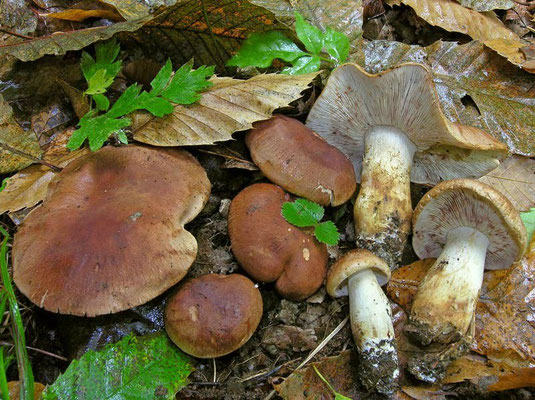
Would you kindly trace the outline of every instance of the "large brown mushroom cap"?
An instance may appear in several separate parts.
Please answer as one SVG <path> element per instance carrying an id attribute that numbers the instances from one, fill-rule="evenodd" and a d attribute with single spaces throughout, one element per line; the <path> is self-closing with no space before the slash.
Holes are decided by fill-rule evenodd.
<path id="1" fill-rule="evenodd" d="M 485 264 L 485 269 L 504 269 L 509 267 L 515 260 L 519 260 L 523 255 L 527 241 L 526 230 L 517 210 L 505 196 L 490 186 L 476 180 L 466 179 L 458 179 L 440 183 L 424 195 L 418 204 L 413 215 L 413 249 L 420 258 L 435 258 L 439 256 L 446 242 L 449 231 L 459 227 L 467 227 L 475 229 L 487 236 L 490 242 L 487 249 Z"/>
<path id="2" fill-rule="evenodd" d="M 369 74 L 356 64 L 345 64 L 335 69 L 330 76 L 325 88 L 308 115 L 307 125 L 332 145 L 340 149 L 354 164 L 358 181 L 360 181 L 366 134 L 374 127 L 395 127 L 405 134 L 416 147 L 411 172 L 411 182 L 436 184 L 440 181 L 449 179 L 479 177 L 498 166 L 499 162 L 507 153 L 507 146 L 480 129 L 450 122 L 443 114 L 430 72 L 423 64 L 407 63 L 378 74 Z"/>
<path id="3" fill-rule="evenodd" d="M 290 196 L 276 185 L 260 183 L 249 186 L 240 192 L 231 203 L 229 214 L 229 235 L 231 240 L 232 250 L 237 260 L 247 273 L 256 280 L 262 282 L 276 282 L 276 290 L 284 297 L 294 300 L 301 300 L 313 294 L 321 285 L 326 275 L 328 255 L 326 246 L 320 243 L 312 236 L 305 233 L 298 228 L 288 223 L 281 215 L 281 209 L 284 202 L 292 200 Z"/>
<path id="4" fill-rule="evenodd" d="M 268 120 L 256 123 L 253 129 L 246 134 L 246 142 L 253 160 L 269 180 L 282 187 L 289 192 L 308 199 L 323 205 L 337 206 L 349 200 L 356 188 L 356 179 L 354 169 L 351 163 L 341 151 L 330 145 L 299 121 L 279 114 Z"/>
<path id="5" fill-rule="evenodd" d="M 179 150 L 158 150 L 146 147 L 129 146 L 119 148 L 107 147 L 71 162 L 56 178 L 51 185 L 43 204 L 29 214 L 15 235 L 13 249 L 14 280 L 21 292 L 36 304 L 50 311 L 83 316 L 93 316 L 121 311 L 147 302 L 181 280 L 196 257 L 197 245 L 195 238 L 184 229 L 184 224 L 192 220 L 202 209 L 209 196 L 210 183 L 203 168 L 189 153 Z"/>
<path id="6" fill-rule="evenodd" d="M 259 291 L 249 279 L 239 274 L 224 275 L 208 274 L 185 282 L 167 302 L 165 313 L 165 327 L 168 334 L 175 344 L 183 351 L 196 357 L 203 358 L 221 357 L 237 349 L 247 342 L 256 329 L 262 317 L 263 307 L 262 298 Z"/>

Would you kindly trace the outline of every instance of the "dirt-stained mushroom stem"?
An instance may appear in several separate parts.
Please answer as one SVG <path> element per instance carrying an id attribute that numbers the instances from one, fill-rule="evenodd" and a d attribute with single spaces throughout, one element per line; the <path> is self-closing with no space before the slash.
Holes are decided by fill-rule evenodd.
<path id="1" fill-rule="evenodd" d="M 365 151 L 362 165 L 361 186 L 354 208 L 354 218 L 357 237 L 357 247 L 366 248 L 385 260 L 393 268 L 400 258 L 410 230 L 410 223 L 412 212 L 410 192 L 410 172 L 416 147 L 410 140 L 405 133 L 391 126 L 378 126 L 372 128 L 365 138 Z"/>
<path id="2" fill-rule="evenodd" d="M 387 298 L 381 288 L 390 278 L 390 270 L 387 264 L 367 250 L 360 249 L 350 251 L 337 261 L 332 267 L 327 278 L 326 288 L 329 294 L 334 297 L 349 296 L 349 309 L 352 332 L 359 355 L 359 378 L 362 384 L 369 390 L 376 390 L 382 393 L 391 394 L 396 390 L 399 373 L 397 352 L 395 342 L 395 337 L 390 306 Z"/>
<path id="3" fill-rule="evenodd" d="M 459 340 L 468 330 L 474 314 L 474 310 L 482 283 L 487 249 L 490 242 L 487 236 L 475 229 L 467 227 L 460 227 L 449 231 L 444 249 L 421 283 L 413 303 L 411 313 L 411 324 L 415 327 L 410 333 L 423 345 L 427 345 L 433 342 L 448 343 Z"/>
<path id="4" fill-rule="evenodd" d="M 351 326 L 355 342 L 359 350 L 361 359 L 359 365 L 360 371 L 359 375 L 363 383 L 368 389 L 376 387 L 381 393 L 392 393 L 395 387 L 399 373 L 397 353 L 395 343 L 395 336 L 390 305 L 387 298 L 378 283 L 376 276 L 369 268 L 352 275 L 348 280 L 348 293 L 349 297 Z"/>

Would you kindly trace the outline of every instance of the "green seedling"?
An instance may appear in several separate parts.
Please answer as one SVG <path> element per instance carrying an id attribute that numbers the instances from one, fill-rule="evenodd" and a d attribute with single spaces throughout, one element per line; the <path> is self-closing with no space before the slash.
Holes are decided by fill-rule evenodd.
<path id="1" fill-rule="evenodd" d="M 282 207 L 282 214 L 286 221 L 298 227 L 314 227 L 314 234 L 319 241 L 331 245 L 336 245 L 339 240 L 339 234 L 336 226 L 332 221 L 320 222 L 324 215 L 324 209 L 321 205 L 305 199 L 298 199 L 293 202 L 285 202 Z"/>
<path id="2" fill-rule="evenodd" d="M 302 15 L 296 11 L 295 15 L 296 21 L 295 28 L 297 36 L 307 51 L 303 50 L 289 38 L 279 31 L 272 31 L 254 34 L 245 41 L 237 54 L 228 61 L 227 66 L 246 67 L 250 66 L 265 68 L 270 67 L 275 59 L 280 59 L 291 65 L 283 69 L 281 73 L 295 75 L 318 71 L 322 61 L 337 64 L 344 62 L 349 54 L 349 40 L 345 35 L 330 28 L 324 31 L 306 22 Z M 323 51 L 328 57 L 322 56 Z"/>
<path id="3" fill-rule="evenodd" d="M 215 66 L 209 67 L 203 66 L 195 70 L 192 69 L 192 62 L 183 65 L 173 74 L 172 64 L 169 59 L 151 82 L 152 91 L 143 91 L 137 83 L 128 87 L 110 108 L 110 102 L 105 93 L 121 69 L 121 61 L 116 60 L 120 50 L 119 46 L 114 39 L 110 41 L 96 45 L 96 57 L 94 58 L 86 52 L 82 53 L 81 68 L 88 85 L 87 89 L 84 94 L 90 96 L 91 108 L 80 120 L 78 124 L 79 128 L 73 132 L 67 146 L 71 150 L 78 149 L 87 138 L 91 151 L 95 151 L 102 147 L 111 135 L 115 134 L 121 142 L 127 143 L 127 136 L 123 130 L 133 122 L 126 116 L 136 110 L 145 110 L 157 117 L 162 117 L 173 112 L 175 104 L 187 105 L 198 101 L 201 97 L 200 92 L 213 85 L 208 79 L 213 75 Z"/>
<path id="4" fill-rule="evenodd" d="M 331 384 L 325 379 L 315 366 L 312 367 L 320 379 L 324 382 L 334 395 L 335 396 L 335 400 L 350 400 L 352 399 L 339 393 L 335 391 Z"/>

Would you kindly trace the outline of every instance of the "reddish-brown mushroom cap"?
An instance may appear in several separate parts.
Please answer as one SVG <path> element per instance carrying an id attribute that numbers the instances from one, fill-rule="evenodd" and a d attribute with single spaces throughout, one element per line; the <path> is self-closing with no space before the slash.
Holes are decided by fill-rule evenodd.
<path id="1" fill-rule="evenodd" d="M 326 246 L 320 243 L 312 236 L 303 232 L 298 228 L 288 223 L 281 215 L 281 209 L 284 202 L 292 200 L 290 196 L 277 186 L 270 184 L 253 184 L 241 191 L 234 199 L 231 204 L 229 214 L 229 234 L 234 255 L 246 272 L 256 280 L 262 282 L 276 282 L 276 289 L 281 296 L 294 300 L 301 300 L 313 294 L 321 285 L 326 275 L 328 255 Z"/>
<path id="2" fill-rule="evenodd" d="M 121 311 L 144 303 L 154 298 L 182 279 L 196 257 L 197 245 L 195 238 L 182 227 L 201 211 L 209 196 L 210 183 L 203 168 L 189 153 L 179 150 L 158 150 L 146 147 L 129 146 L 119 148 L 107 147 L 71 162 L 52 182 L 43 204 L 30 213 L 15 235 L 13 249 L 14 280 L 21 292 L 37 305 L 51 311 L 68 314 L 93 316 Z"/>
<path id="3" fill-rule="evenodd" d="M 350 199 L 356 188 L 356 178 L 354 169 L 352 164 L 342 152 L 327 142 L 298 120 L 280 115 L 277 115 L 268 120 L 256 123 L 253 129 L 246 134 L 246 142 L 254 162 L 271 181 L 279 185 L 289 192 L 321 204 L 336 206 L 344 203 Z"/>
<path id="4" fill-rule="evenodd" d="M 186 281 L 167 302 L 165 313 L 165 328 L 172 341 L 183 351 L 196 357 L 203 358 L 221 357 L 237 349 L 247 342 L 256 329 L 262 317 L 263 307 L 262 298 L 259 291 L 249 279 L 239 274 L 224 275 L 210 274 Z"/>

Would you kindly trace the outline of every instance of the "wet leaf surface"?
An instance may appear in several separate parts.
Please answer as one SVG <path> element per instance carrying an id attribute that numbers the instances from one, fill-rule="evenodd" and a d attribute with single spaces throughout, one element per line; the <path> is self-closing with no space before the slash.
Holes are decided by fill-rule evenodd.
<path id="1" fill-rule="evenodd" d="M 251 128 L 253 122 L 269 118 L 275 109 L 287 105 L 301 96 L 301 92 L 307 88 L 317 74 L 313 73 L 304 75 L 294 76 L 275 74 L 258 75 L 248 80 L 240 80 L 229 78 L 211 78 L 214 85 L 204 92 L 202 98 L 198 103 L 188 106 L 177 105 L 173 113 L 163 118 L 156 118 L 144 113 L 133 114 L 133 123 L 134 139 L 144 143 L 160 146 L 204 145 L 232 139 L 232 133 Z"/>
<path id="2" fill-rule="evenodd" d="M 489 11 L 497 9 L 501 9 L 506 10 L 512 8 L 515 4 L 515 2 L 511 0 L 455 0 L 463 6 L 472 9 L 476 11 Z"/>
<path id="3" fill-rule="evenodd" d="M 454 31 L 469 35 L 473 39 L 479 41 L 508 59 L 511 62 L 516 65 L 521 65 L 527 61 L 520 49 L 528 44 L 510 30 L 504 26 L 494 13 L 490 12 L 481 13 L 464 7 L 452 0 L 401 0 L 402 3 L 407 5 L 414 9 L 418 15 L 430 24 L 438 26 L 449 31 Z M 390 4 L 398 2 L 400 0 L 393 0 Z"/>
<path id="4" fill-rule="evenodd" d="M 535 128 L 535 87 L 532 75 L 523 72 L 492 51 L 476 41 L 463 45 L 451 42 L 437 42 L 427 47 L 411 46 L 397 42 L 383 41 L 374 41 L 367 44 L 364 50 L 366 59 L 365 66 L 370 72 L 376 72 L 390 68 L 402 62 L 414 62 L 425 63 L 431 68 L 442 108 L 449 119 L 478 127 L 507 143 L 512 152 L 525 155 L 535 155 L 535 136 L 532 134 Z"/>
<path id="5" fill-rule="evenodd" d="M 503 161 L 497 168 L 479 179 L 481 181 L 495 188 L 505 195 L 519 211 L 529 211 L 530 207 L 535 207 L 535 160 L 526 157 L 518 156 L 512 156 Z"/>
<path id="6" fill-rule="evenodd" d="M 0 97 L 0 173 L 13 172 L 33 163 L 32 159 L 21 155 L 26 154 L 37 158 L 41 156 L 41 151 L 36 135 L 30 130 L 24 131 L 19 125 L 14 118 L 11 106 Z"/>

